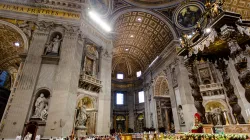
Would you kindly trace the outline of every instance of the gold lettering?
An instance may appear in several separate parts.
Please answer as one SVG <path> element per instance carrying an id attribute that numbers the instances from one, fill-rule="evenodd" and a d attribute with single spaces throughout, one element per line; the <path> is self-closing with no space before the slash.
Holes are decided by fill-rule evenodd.
<path id="1" fill-rule="evenodd" d="M 24 10 L 24 8 L 22 7 L 18 10 L 23 12 Z"/>
<path id="2" fill-rule="evenodd" d="M 15 6 L 14 6 L 13 5 L 13 10 L 19 11 L 18 10 L 19 7 Z"/>
<path id="3" fill-rule="evenodd" d="M 80 14 L 78 14 L 77 13 L 76 18 L 79 18 L 80 20 Z"/>
<path id="4" fill-rule="evenodd" d="M 43 14 L 45 10 L 43 9 L 39 12 L 42 14 Z"/>
<path id="5" fill-rule="evenodd" d="M 49 15 L 61 17 L 75 19 L 80 19 L 80 14 L 71 12 L 67 12 L 58 10 L 58 11 L 53 9 L 53 10 L 45 8 L 44 9 L 42 8 L 32 7 L 28 6 L 12 5 L 4 4 L 0 4 L 0 11 L 1 9 L 3 10 L 19 12 L 30 14 L 38 14 Z"/>
<path id="6" fill-rule="evenodd" d="M 68 17 L 72 17 L 72 14 L 70 13 L 68 13 Z"/>
<path id="7" fill-rule="evenodd" d="M 46 14 L 50 14 L 50 11 L 48 10 L 46 10 Z"/>
<path id="8" fill-rule="evenodd" d="M 31 13 L 36 13 L 36 10 L 35 9 L 31 9 Z"/>
<path id="9" fill-rule="evenodd" d="M 26 12 L 30 13 L 28 12 L 32 10 L 30 9 L 29 7 Z"/>
<path id="10" fill-rule="evenodd" d="M 10 9 L 11 8 L 9 4 L 8 6 L 7 4 L 6 9 Z"/>

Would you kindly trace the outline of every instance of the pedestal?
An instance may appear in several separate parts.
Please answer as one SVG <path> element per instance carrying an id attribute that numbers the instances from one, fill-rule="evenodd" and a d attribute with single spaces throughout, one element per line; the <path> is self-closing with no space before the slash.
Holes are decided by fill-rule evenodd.
<path id="1" fill-rule="evenodd" d="M 208 133 L 213 134 L 213 125 L 209 124 L 203 124 L 203 133 Z"/>
<path id="2" fill-rule="evenodd" d="M 223 126 L 221 125 L 217 125 L 213 127 L 215 128 L 215 133 L 218 134 L 224 132 Z"/>
<path id="3" fill-rule="evenodd" d="M 86 136 L 87 132 L 87 128 L 83 126 L 79 126 L 77 127 L 76 128 L 76 133 L 77 137 L 82 137 Z"/>

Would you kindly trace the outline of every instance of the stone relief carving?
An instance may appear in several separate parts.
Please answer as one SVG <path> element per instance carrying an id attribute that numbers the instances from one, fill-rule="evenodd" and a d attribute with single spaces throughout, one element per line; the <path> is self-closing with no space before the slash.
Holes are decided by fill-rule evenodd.
<path id="1" fill-rule="evenodd" d="M 44 120 L 48 119 L 47 118 L 48 112 L 48 99 L 46 98 L 45 97 L 43 93 L 41 93 L 39 97 L 36 99 L 35 106 L 35 111 L 32 117 L 33 118 L 38 118 Z"/>
<path id="2" fill-rule="evenodd" d="M 22 30 L 29 40 L 31 39 L 34 25 L 35 25 L 33 22 L 29 21 L 24 21 L 24 23 L 18 24 L 18 27 L 22 29 Z"/>
<path id="3" fill-rule="evenodd" d="M 36 24 L 38 30 L 43 31 L 48 31 L 53 28 L 55 24 L 53 22 L 49 22 L 42 21 L 38 22 Z"/>

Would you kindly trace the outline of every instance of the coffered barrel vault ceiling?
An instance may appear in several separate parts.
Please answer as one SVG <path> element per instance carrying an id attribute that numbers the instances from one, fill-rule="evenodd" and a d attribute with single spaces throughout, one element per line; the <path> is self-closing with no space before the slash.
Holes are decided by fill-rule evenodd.
<path id="1" fill-rule="evenodd" d="M 24 51 L 24 43 L 22 38 L 20 34 L 14 29 L 6 25 L 0 23 L 0 53 L 1 51 L 0 60 L 0 69 L 7 69 L 9 65 L 10 66 L 14 66 L 19 65 L 19 64 L 21 61 L 20 57 L 18 55 Z M 14 44 L 15 42 L 19 42 L 20 46 L 18 47 L 17 48 Z"/>
<path id="2" fill-rule="evenodd" d="M 113 57 L 113 75 L 117 73 L 124 73 L 126 78 L 129 78 L 135 75 L 137 71 L 141 70 L 145 70 L 149 65 L 164 49 L 170 42 L 174 38 L 172 33 L 167 25 L 161 20 L 157 17 L 148 13 L 135 11 L 133 12 L 129 12 L 122 15 L 117 19 L 114 29 L 115 35 L 114 47 L 113 52 L 114 52 Z"/>
<path id="3" fill-rule="evenodd" d="M 243 19 L 248 19 L 249 21 L 250 17 L 250 0 L 226 0 L 224 4 L 224 9 L 229 11 L 236 12 L 240 14 L 241 14 L 241 15 Z"/>
<path id="4" fill-rule="evenodd" d="M 135 5 L 139 7 L 152 8 L 159 8 L 171 6 L 176 4 L 184 0 L 124 0 L 127 2 L 133 5 Z"/>

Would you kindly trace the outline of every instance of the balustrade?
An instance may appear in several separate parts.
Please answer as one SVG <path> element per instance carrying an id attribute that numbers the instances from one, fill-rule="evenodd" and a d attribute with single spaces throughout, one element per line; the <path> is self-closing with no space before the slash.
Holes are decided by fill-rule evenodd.
<path id="1" fill-rule="evenodd" d="M 87 90 L 88 90 L 99 93 L 102 86 L 102 84 L 101 80 L 98 79 L 90 75 L 84 74 L 83 73 L 80 77 L 79 82 L 79 88 L 81 88 Z"/>

